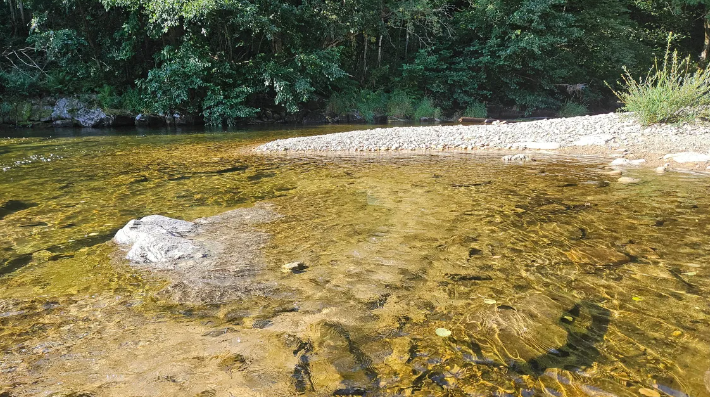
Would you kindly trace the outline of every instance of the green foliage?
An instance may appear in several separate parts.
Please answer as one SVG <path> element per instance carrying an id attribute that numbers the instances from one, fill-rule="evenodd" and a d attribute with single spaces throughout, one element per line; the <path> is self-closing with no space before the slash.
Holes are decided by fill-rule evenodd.
<path id="1" fill-rule="evenodd" d="M 120 99 L 120 107 L 125 110 L 136 113 L 142 113 L 146 111 L 147 107 L 138 89 L 130 87 L 123 94 Z"/>
<path id="2" fill-rule="evenodd" d="M 416 120 L 420 120 L 423 118 L 431 118 L 436 119 L 440 118 L 441 114 L 441 109 L 435 106 L 433 101 L 430 98 L 426 97 L 420 101 L 414 112 L 414 117 Z"/>
<path id="3" fill-rule="evenodd" d="M 468 107 L 464 113 L 464 117 L 483 118 L 487 118 L 487 108 L 485 103 L 479 102 L 475 102 Z"/>
<path id="4" fill-rule="evenodd" d="M 646 68 L 656 50 L 662 51 L 664 38 L 669 30 L 679 32 L 675 44 L 683 54 L 701 52 L 704 20 L 708 15 L 709 0 L 466 0 L 370 0 L 290 2 L 283 0 L 24 0 L 24 17 L 13 7 L 0 7 L 0 96 L 22 98 L 47 95 L 96 94 L 103 107 L 122 107 L 133 111 L 172 112 L 202 114 L 211 124 L 231 123 L 254 114 L 257 108 L 279 107 L 295 113 L 306 103 L 329 97 L 328 111 L 337 115 L 357 111 L 369 120 L 385 114 L 403 118 L 415 117 L 416 110 L 430 118 L 435 107 L 481 117 L 485 112 L 481 103 L 520 109 L 528 113 L 540 108 L 557 109 L 568 100 L 599 107 L 613 95 L 602 82 L 616 78 L 625 64 L 632 75 Z M 561 87 L 585 83 L 584 97 L 571 96 Z"/>
<path id="5" fill-rule="evenodd" d="M 97 96 L 98 101 L 100 106 L 104 109 L 113 109 L 118 108 L 121 104 L 121 97 L 117 94 L 115 88 L 106 84 L 99 89 Z"/>
<path id="6" fill-rule="evenodd" d="M 646 76 L 636 80 L 627 70 L 622 76 L 624 83 L 624 91 L 613 91 L 624 104 L 624 110 L 630 112 L 644 125 L 659 123 L 691 122 L 700 117 L 707 117 L 710 113 L 710 68 L 698 70 L 691 70 L 690 56 L 680 60 L 677 51 L 670 52 L 670 42 L 661 66 L 656 61 Z"/>
<path id="7" fill-rule="evenodd" d="M 380 91 L 361 90 L 357 95 L 355 101 L 355 108 L 364 119 L 368 122 L 373 122 L 376 116 L 386 114 L 388 101 L 387 100 L 387 95 Z"/>
<path id="8" fill-rule="evenodd" d="M 574 117 L 583 116 L 588 114 L 588 108 L 584 105 L 576 102 L 570 101 L 566 101 L 563 105 L 559 111 L 559 117 Z"/>
<path id="9" fill-rule="evenodd" d="M 413 116 L 414 112 L 413 104 L 413 100 L 409 94 L 404 91 L 400 90 L 395 90 L 390 96 L 388 101 L 387 108 L 387 114 L 390 116 L 402 119 L 403 118 L 409 118 Z"/>
<path id="10" fill-rule="evenodd" d="M 208 93 L 204 101 L 204 112 L 205 120 L 208 124 L 215 125 L 223 124 L 232 125 L 238 119 L 254 116 L 258 110 L 244 105 L 246 97 L 251 91 L 246 88 L 236 89 L 225 92 L 218 88 L 213 88 Z"/>

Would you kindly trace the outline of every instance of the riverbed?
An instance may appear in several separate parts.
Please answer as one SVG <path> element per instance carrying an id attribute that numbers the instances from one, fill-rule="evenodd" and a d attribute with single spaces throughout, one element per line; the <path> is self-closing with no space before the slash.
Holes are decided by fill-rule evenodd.
<path id="1" fill-rule="evenodd" d="M 366 395 L 371 396 L 636 396 L 640 395 L 709 396 L 710 387 L 710 178 L 697 173 L 658 174 L 648 169 L 629 169 L 625 174 L 642 182 L 626 185 L 608 175 L 607 159 L 536 154 L 535 161 L 503 163 L 500 156 L 477 152 L 330 156 L 266 156 L 250 151 L 255 145 L 279 138 L 347 131 L 365 126 L 325 126 L 312 128 L 229 131 L 73 131 L 56 137 L 54 131 L 0 139 L 0 394 L 11 396 L 294 396 Z M 128 221 L 155 213 L 188 221 L 259 203 L 269 204 L 280 217 L 257 228 L 271 236 L 263 251 L 266 265 L 255 281 L 270 285 L 269 294 L 202 306 L 176 302 L 163 294 L 166 279 L 123 262 L 110 238 Z M 302 272 L 283 272 L 282 265 L 295 262 L 306 264 Z"/>

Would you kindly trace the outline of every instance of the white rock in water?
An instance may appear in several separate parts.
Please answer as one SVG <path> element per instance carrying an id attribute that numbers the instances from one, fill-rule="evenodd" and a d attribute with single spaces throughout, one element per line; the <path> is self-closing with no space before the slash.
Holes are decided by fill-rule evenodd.
<path id="1" fill-rule="evenodd" d="M 635 184 L 641 182 L 641 180 L 639 179 L 628 177 L 622 177 L 618 179 L 618 182 L 624 184 Z"/>
<path id="2" fill-rule="evenodd" d="M 293 263 L 288 263 L 282 266 L 282 272 L 296 272 L 305 270 L 308 267 L 302 262 L 291 262 Z"/>
<path id="3" fill-rule="evenodd" d="M 532 160 L 531 156 L 527 154 L 516 154 L 514 155 L 507 155 L 502 157 L 502 161 L 504 162 L 508 162 L 519 161 L 523 162 Z"/>
<path id="4" fill-rule="evenodd" d="M 596 145 L 603 146 L 614 138 L 612 135 L 603 134 L 605 135 L 592 135 L 584 136 L 579 139 L 572 144 L 578 146 L 585 146 Z"/>
<path id="5" fill-rule="evenodd" d="M 549 150 L 555 150 L 560 148 L 560 143 L 554 142 L 522 142 L 512 145 L 515 146 L 522 147 L 530 149 Z"/>
<path id="6" fill-rule="evenodd" d="M 118 244 L 131 246 L 125 258 L 137 263 L 148 263 L 159 264 L 181 259 L 198 258 L 206 256 L 208 252 L 184 236 L 196 231 L 195 223 L 170 218 L 158 215 L 151 215 L 138 220 L 131 220 L 120 230 L 116 234 L 113 240 Z"/>
<path id="7" fill-rule="evenodd" d="M 646 162 L 646 160 L 644 159 L 639 159 L 631 160 L 623 158 L 618 158 L 611 162 L 612 167 L 613 166 L 624 165 L 639 165 Z"/>
<path id="8" fill-rule="evenodd" d="M 664 159 L 671 159 L 679 163 L 702 162 L 710 161 L 710 155 L 694 152 L 681 152 L 683 153 L 668 154 L 664 156 Z"/>

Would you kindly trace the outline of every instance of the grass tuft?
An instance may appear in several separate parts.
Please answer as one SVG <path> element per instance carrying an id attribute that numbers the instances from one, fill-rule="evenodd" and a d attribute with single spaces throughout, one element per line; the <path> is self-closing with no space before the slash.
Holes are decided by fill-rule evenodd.
<path id="1" fill-rule="evenodd" d="M 624 105 L 623 110 L 634 113 L 641 124 L 693 122 L 699 118 L 706 117 L 710 114 L 710 68 L 695 70 L 691 70 L 691 62 L 690 57 L 679 59 L 677 50 L 671 53 L 670 48 L 671 36 L 669 36 L 668 46 L 661 66 L 657 59 L 645 78 L 634 79 L 625 67 L 622 77 L 624 81 L 624 91 L 613 91 Z"/>
<path id="2" fill-rule="evenodd" d="M 588 110 L 586 106 L 582 104 L 570 101 L 564 103 L 559 112 L 559 116 L 564 118 L 567 117 L 574 117 L 583 116 L 588 114 Z"/>

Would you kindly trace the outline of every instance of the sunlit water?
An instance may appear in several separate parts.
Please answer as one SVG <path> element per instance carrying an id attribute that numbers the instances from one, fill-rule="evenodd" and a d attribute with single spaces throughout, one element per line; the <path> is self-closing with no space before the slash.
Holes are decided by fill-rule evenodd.
<path id="1" fill-rule="evenodd" d="M 321 396 L 344 395 L 391 396 L 710 396 L 710 180 L 702 176 L 675 173 L 658 176 L 644 169 L 630 172 L 643 183 L 623 186 L 604 174 L 602 163 L 549 157 L 527 164 L 503 164 L 497 156 L 477 154 L 299 158 L 251 155 L 244 147 L 280 137 L 349 130 L 351 125 L 286 131 L 196 132 L 180 134 L 135 133 L 0 139 L 0 336 L 0 396 Z M 158 298 L 165 281 L 115 260 L 111 236 L 130 219 L 155 213 L 190 220 L 263 201 L 272 203 L 283 218 L 259 227 L 273 236 L 265 252 L 269 268 L 257 280 L 276 283 L 274 295 L 206 307 L 180 305 Z M 302 260 L 309 268 L 298 274 L 281 272 L 282 264 Z"/>

